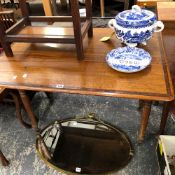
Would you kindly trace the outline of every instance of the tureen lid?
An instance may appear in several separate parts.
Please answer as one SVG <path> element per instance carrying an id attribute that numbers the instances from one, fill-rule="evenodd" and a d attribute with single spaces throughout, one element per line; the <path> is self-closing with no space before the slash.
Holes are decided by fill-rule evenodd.
<path id="1" fill-rule="evenodd" d="M 148 10 L 142 9 L 137 5 L 133 5 L 131 10 L 126 10 L 122 12 L 121 12 L 115 17 L 116 21 L 117 24 L 124 27 L 133 27 L 135 28 L 140 27 L 144 27 L 152 25 L 156 20 L 156 16 L 153 12 Z"/>

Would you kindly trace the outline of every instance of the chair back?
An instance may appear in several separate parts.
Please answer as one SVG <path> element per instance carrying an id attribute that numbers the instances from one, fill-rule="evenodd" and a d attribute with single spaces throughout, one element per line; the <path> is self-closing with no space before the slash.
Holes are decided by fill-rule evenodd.
<path id="1" fill-rule="evenodd" d="M 9 28 L 16 22 L 14 16 L 14 12 L 12 11 L 1 11 L 0 14 L 0 25 L 3 25 L 4 30 L 7 30 Z"/>

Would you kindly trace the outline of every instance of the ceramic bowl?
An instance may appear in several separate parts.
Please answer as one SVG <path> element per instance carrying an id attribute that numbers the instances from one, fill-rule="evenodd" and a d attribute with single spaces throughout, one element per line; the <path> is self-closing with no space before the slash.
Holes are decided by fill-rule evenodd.
<path id="1" fill-rule="evenodd" d="M 144 69 L 149 65 L 150 65 L 152 59 L 149 53 L 147 52 L 143 49 L 135 47 L 131 47 L 127 46 L 125 47 L 120 47 L 116 49 L 114 49 L 107 54 L 106 59 L 107 64 L 112 68 L 118 71 L 127 73 L 131 73 L 140 71 Z"/>

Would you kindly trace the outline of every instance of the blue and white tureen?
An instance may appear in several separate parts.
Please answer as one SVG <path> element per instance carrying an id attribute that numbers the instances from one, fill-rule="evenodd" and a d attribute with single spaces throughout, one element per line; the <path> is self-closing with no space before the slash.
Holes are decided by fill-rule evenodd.
<path id="1" fill-rule="evenodd" d="M 127 10 L 120 13 L 114 18 L 116 19 L 111 19 L 108 23 L 109 27 L 115 30 L 115 31 L 117 38 L 121 40 L 122 42 L 131 47 L 133 47 L 137 46 L 138 43 L 146 44 L 146 41 L 151 38 L 152 34 L 155 32 L 159 32 L 163 30 L 164 29 L 164 25 L 161 21 L 157 21 L 156 19 L 156 15 L 151 11 L 143 9 L 136 5 L 134 5 L 131 10 Z"/>

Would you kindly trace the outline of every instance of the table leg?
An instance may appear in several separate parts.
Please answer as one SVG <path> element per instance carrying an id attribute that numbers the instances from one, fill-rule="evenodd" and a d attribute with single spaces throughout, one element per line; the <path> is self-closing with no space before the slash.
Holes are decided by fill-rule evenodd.
<path id="1" fill-rule="evenodd" d="M 9 164 L 9 162 L 6 158 L 1 151 L 0 149 L 0 160 L 3 166 L 8 166 Z"/>
<path id="2" fill-rule="evenodd" d="M 32 128 L 36 130 L 37 132 L 38 130 L 38 124 L 37 119 L 33 112 L 31 104 L 29 98 L 24 90 L 18 90 L 23 104 L 25 109 L 27 113 L 29 118 L 30 118 L 32 126 Z"/>
<path id="3" fill-rule="evenodd" d="M 169 112 L 170 108 L 171 102 L 164 102 L 163 106 L 162 115 L 161 121 L 160 125 L 159 134 L 163 134 L 165 127 Z"/>
<path id="4" fill-rule="evenodd" d="M 24 121 L 22 116 L 21 111 L 22 107 L 21 109 L 22 104 L 21 99 L 19 96 L 19 94 L 15 91 L 10 91 L 9 93 L 12 97 L 14 101 L 16 109 L 16 116 L 20 123 L 26 128 L 31 128 L 31 125 L 27 123 Z"/>
<path id="5" fill-rule="evenodd" d="M 100 5 L 101 17 L 104 17 L 105 14 L 104 13 L 105 9 L 104 11 L 104 0 L 100 0 Z"/>
<path id="6" fill-rule="evenodd" d="M 144 139 L 145 132 L 147 127 L 149 116 L 150 114 L 152 101 L 143 101 L 143 102 L 142 106 L 143 105 L 141 117 L 140 132 L 139 130 L 138 142 L 141 143 Z"/>
<path id="7" fill-rule="evenodd" d="M 39 140 L 39 144 L 38 144 L 42 152 L 44 157 L 49 160 L 50 158 L 51 160 L 51 156 L 45 143 L 43 139 L 40 134 L 40 129 L 39 131 L 37 120 L 33 112 L 31 104 L 29 98 L 24 90 L 18 90 L 21 97 L 21 99 L 23 103 L 25 109 L 30 119 L 32 124 L 32 128 L 36 131 L 37 137 Z"/>
<path id="8" fill-rule="evenodd" d="M 145 102 L 143 100 L 139 100 L 139 103 L 138 110 L 141 110 L 143 106 L 143 102 Z"/>

